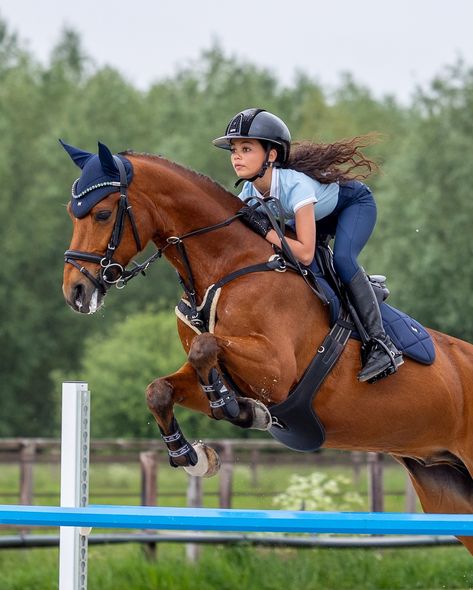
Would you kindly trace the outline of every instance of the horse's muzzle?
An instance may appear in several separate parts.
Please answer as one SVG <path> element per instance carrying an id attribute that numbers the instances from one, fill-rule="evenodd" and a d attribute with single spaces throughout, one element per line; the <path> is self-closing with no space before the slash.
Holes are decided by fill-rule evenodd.
<path id="1" fill-rule="evenodd" d="M 67 303 L 75 312 L 86 314 L 92 314 L 96 312 L 102 304 L 103 300 L 103 295 L 96 287 L 86 280 L 87 281 L 79 281 L 68 287 L 66 283 L 63 286 L 63 292 Z"/>

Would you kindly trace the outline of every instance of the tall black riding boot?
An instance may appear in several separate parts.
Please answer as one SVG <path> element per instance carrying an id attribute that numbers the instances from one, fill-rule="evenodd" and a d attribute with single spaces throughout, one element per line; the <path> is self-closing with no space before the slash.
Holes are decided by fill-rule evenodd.
<path id="1" fill-rule="evenodd" d="M 378 302 L 370 282 L 363 269 L 359 269 L 347 286 L 350 301 L 355 308 L 364 327 L 372 342 L 367 355 L 366 361 L 358 376 L 358 381 L 369 381 L 386 376 L 396 371 L 403 362 L 402 354 L 396 347 L 385 332 Z"/>

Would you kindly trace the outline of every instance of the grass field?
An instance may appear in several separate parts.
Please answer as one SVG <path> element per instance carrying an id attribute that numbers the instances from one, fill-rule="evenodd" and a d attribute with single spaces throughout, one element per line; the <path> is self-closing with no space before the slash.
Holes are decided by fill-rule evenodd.
<path id="1" fill-rule="evenodd" d="M 391 550 L 359 549 L 274 549 L 245 546 L 203 546 L 200 560 L 195 564 L 186 562 L 184 546 L 175 544 L 158 546 L 158 559 L 154 561 L 147 559 L 142 548 L 136 545 L 97 546 L 89 548 L 89 590 L 272 590 L 417 589 L 473 589 L 473 560 L 463 547 L 458 546 Z M 58 552 L 55 548 L 29 550 L 0 550 L 0 590 L 46 590 L 57 588 L 58 566 Z M 273 508 L 272 496 L 286 489 L 291 473 L 307 474 L 313 471 L 312 467 L 286 466 L 260 467 L 256 479 L 247 466 L 237 464 L 234 473 L 234 508 Z M 140 474 L 138 465 L 92 465 L 90 503 L 119 504 L 139 504 Z M 186 473 L 163 466 L 159 468 L 158 487 L 159 505 L 185 506 Z M 59 466 L 39 465 L 35 467 L 35 503 L 57 505 L 59 498 Z M 18 471 L 17 466 L 3 465 L 0 477 L 0 503 L 17 503 Z M 385 470 L 385 491 L 400 492 L 405 488 L 405 474 L 398 466 L 389 464 Z M 204 505 L 210 507 L 218 505 L 218 478 L 204 480 Z M 386 496 L 386 511 L 404 511 L 403 495 Z M 337 467 L 323 467 L 324 472 L 352 476 L 351 468 Z M 356 490 L 365 494 L 368 486 L 366 475 L 361 476 Z"/>
<path id="2" fill-rule="evenodd" d="M 278 549 L 239 547 L 203 547 L 200 560 L 194 565 L 185 561 L 184 547 L 172 545 L 159 546 L 157 561 L 147 560 L 139 546 L 123 546 L 93 547 L 89 548 L 89 590 L 316 590 L 441 589 L 473 589 L 473 569 L 471 557 L 462 547 L 392 550 Z M 57 588 L 58 566 L 58 552 L 50 549 L 0 552 L 0 586 L 2 590 L 49 590 Z"/>

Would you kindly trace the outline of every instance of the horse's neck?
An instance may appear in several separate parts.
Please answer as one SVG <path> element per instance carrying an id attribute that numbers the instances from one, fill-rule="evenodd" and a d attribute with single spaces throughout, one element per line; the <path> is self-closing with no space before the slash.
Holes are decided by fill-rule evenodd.
<path id="1" fill-rule="evenodd" d="M 161 247 L 169 237 L 179 237 L 195 230 L 217 224 L 232 217 L 241 206 L 241 202 L 216 184 L 191 172 L 181 175 L 179 169 L 168 171 L 164 165 L 163 168 L 156 167 L 152 179 L 151 191 L 147 191 L 154 203 L 157 230 L 154 240 L 157 245 Z M 265 245 L 259 236 L 249 233 L 238 220 L 225 227 L 183 240 L 192 271 L 198 295 L 202 296 L 207 287 L 230 272 L 247 265 L 263 261 Z M 178 249 L 174 246 L 167 248 L 165 255 L 181 276 L 188 280 L 188 270 Z M 267 244 L 268 252 L 271 247 Z"/>

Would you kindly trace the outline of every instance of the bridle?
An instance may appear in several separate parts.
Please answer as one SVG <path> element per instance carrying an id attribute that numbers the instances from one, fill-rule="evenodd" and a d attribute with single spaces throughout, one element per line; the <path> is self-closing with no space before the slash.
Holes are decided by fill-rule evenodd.
<path id="1" fill-rule="evenodd" d="M 118 209 L 112 233 L 105 253 L 101 255 L 77 250 L 67 250 L 64 254 L 65 262 L 70 264 L 76 268 L 89 279 L 104 296 L 109 287 L 114 284 L 118 287 L 121 281 L 125 281 L 132 271 L 128 271 L 119 263 L 113 259 L 116 250 L 121 242 L 127 217 L 130 221 L 137 249 L 141 251 L 142 247 L 135 219 L 132 211 L 132 207 L 129 203 L 127 192 L 128 187 L 127 176 L 124 164 L 117 156 L 113 156 L 119 171 L 120 183 L 112 182 L 110 186 L 120 186 L 120 198 L 118 204 Z M 77 261 L 91 262 L 100 265 L 100 272 L 98 277 L 89 272 L 86 268 Z M 73 188 L 73 197 L 74 193 L 75 182 Z"/>
<path id="2" fill-rule="evenodd" d="M 127 269 L 113 258 L 116 251 L 122 240 L 126 219 L 130 221 L 135 242 L 138 252 L 142 251 L 142 246 L 132 208 L 128 200 L 128 183 L 125 167 L 120 158 L 113 156 L 120 175 L 120 182 L 110 182 L 110 186 L 117 186 L 120 190 L 120 197 L 115 222 L 107 248 L 103 255 L 76 250 L 67 250 L 64 254 L 64 261 L 76 268 L 104 295 L 113 284 L 119 289 L 123 288 L 133 278 L 139 274 L 145 275 L 145 272 L 152 263 L 161 258 L 166 248 L 175 245 L 187 274 L 187 281 L 180 276 L 181 283 L 186 293 L 192 300 L 195 296 L 194 280 L 191 268 L 183 240 L 187 238 L 209 232 L 226 226 L 240 217 L 238 213 L 225 221 L 189 232 L 179 237 L 175 236 L 169 237 L 165 246 L 157 249 L 154 253 L 141 264 L 134 261 L 132 269 Z M 89 262 L 99 265 L 100 269 L 99 275 L 95 276 L 77 261 Z"/>

